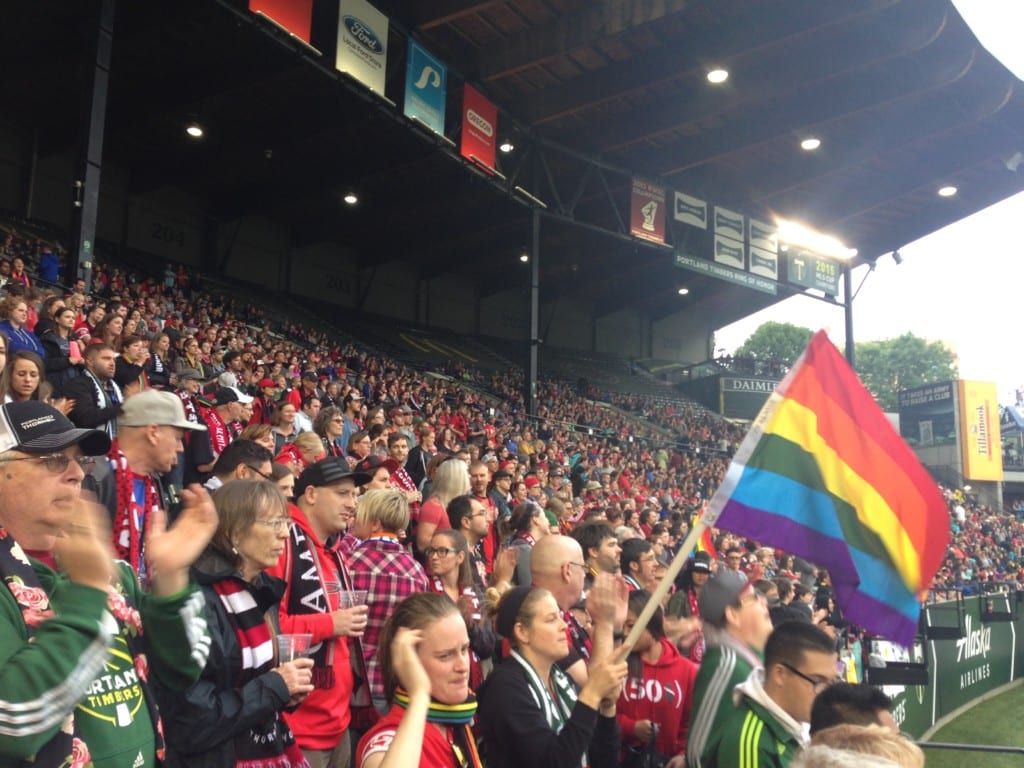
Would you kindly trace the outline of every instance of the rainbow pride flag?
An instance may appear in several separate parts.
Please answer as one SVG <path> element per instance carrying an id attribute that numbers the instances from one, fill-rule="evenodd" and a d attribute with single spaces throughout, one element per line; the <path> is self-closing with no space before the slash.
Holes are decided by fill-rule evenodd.
<path id="1" fill-rule="evenodd" d="M 826 335 L 820 330 L 763 408 L 730 465 L 726 478 L 712 499 L 705 517 L 706 523 L 791 552 L 829 570 L 836 599 L 848 620 L 908 647 L 913 641 L 920 611 L 920 594 L 927 589 L 946 552 L 950 537 L 949 511 L 937 486 Z"/>

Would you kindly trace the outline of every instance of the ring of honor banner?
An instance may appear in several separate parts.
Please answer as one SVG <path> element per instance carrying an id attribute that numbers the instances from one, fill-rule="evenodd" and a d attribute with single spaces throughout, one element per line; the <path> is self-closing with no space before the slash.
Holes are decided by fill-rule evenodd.
<path id="1" fill-rule="evenodd" d="M 958 384 L 962 450 L 963 454 L 963 475 L 965 479 L 977 481 L 995 481 L 1000 483 L 1003 479 L 1002 450 L 996 390 L 995 383 L 960 380 Z"/>
<path id="2" fill-rule="evenodd" d="M 409 39 L 407 72 L 403 110 L 407 117 L 418 119 L 437 134 L 444 135 L 447 77 L 447 67 L 415 41 Z"/>
<path id="3" fill-rule="evenodd" d="M 632 178 L 630 229 L 631 235 L 650 241 L 665 244 L 665 207 L 666 191 L 664 187 L 652 184 L 637 178 Z"/>
<path id="4" fill-rule="evenodd" d="M 745 240 L 746 234 L 745 217 L 741 213 L 715 205 L 714 210 L 714 249 L 713 253 L 714 261 L 741 270 L 746 268 L 746 253 Z"/>
<path id="5" fill-rule="evenodd" d="M 363 0 L 339 0 L 339 17 L 335 68 L 350 75 L 378 94 L 384 95 L 387 56 L 388 18 Z"/>
<path id="6" fill-rule="evenodd" d="M 495 169 L 495 145 L 497 114 L 497 107 L 467 83 L 464 89 L 460 154 L 468 159 L 473 160 L 491 169 Z"/>
<path id="7" fill-rule="evenodd" d="M 311 35 L 313 0 L 249 0 L 249 11 L 256 13 L 261 13 L 292 34 L 310 45 Z"/>
<path id="8" fill-rule="evenodd" d="M 749 253 L 750 259 L 749 270 L 753 273 L 774 279 L 778 279 L 778 239 L 777 228 L 772 224 L 750 218 L 748 222 L 749 236 Z"/>

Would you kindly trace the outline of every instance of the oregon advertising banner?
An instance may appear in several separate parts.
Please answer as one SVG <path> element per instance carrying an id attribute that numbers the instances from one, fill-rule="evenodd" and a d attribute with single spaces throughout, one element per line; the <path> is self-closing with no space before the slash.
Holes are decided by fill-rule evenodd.
<path id="1" fill-rule="evenodd" d="M 313 0 L 249 0 L 249 9 L 253 12 L 262 14 L 308 44 L 311 40 L 311 29 L 313 5 Z"/>
<path id="2" fill-rule="evenodd" d="M 377 93 L 383 95 L 385 90 L 388 26 L 388 18 L 363 0 L 339 0 L 339 20 L 335 68 L 349 74 Z"/>
<path id="3" fill-rule="evenodd" d="M 631 203 L 630 234 L 643 239 L 659 243 L 665 243 L 665 206 L 666 192 L 665 188 L 634 177 L 632 181 Z"/>
<path id="4" fill-rule="evenodd" d="M 415 41 L 410 38 L 408 49 L 408 58 L 403 112 L 408 117 L 418 119 L 436 133 L 444 135 L 447 71 L 446 66 Z"/>
<path id="5" fill-rule="evenodd" d="M 495 166 L 495 144 L 497 117 L 497 107 L 483 96 L 471 86 L 467 84 L 464 89 L 461 141 L 460 153 L 468 159 L 475 160 L 492 170 Z"/>
<path id="6" fill-rule="evenodd" d="M 959 394 L 963 475 L 967 480 L 1001 482 L 1003 478 L 1002 456 L 998 408 L 995 383 L 960 380 L 958 384 Z"/>

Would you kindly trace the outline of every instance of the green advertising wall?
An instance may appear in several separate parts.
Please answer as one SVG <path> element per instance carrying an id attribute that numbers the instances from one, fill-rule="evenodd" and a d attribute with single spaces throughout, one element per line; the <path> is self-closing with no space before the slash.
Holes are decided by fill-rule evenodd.
<path id="1" fill-rule="evenodd" d="M 927 660 L 929 685 L 916 686 L 883 686 L 883 690 L 893 699 L 893 716 L 903 731 L 919 738 L 942 718 L 1021 676 L 1022 649 L 1017 637 L 1024 637 L 1024 621 L 1018 613 L 1016 592 L 1005 595 L 966 598 L 961 602 L 937 603 L 924 608 L 924 625 L 928 629 L 913 650 L 914 661 Z"/>

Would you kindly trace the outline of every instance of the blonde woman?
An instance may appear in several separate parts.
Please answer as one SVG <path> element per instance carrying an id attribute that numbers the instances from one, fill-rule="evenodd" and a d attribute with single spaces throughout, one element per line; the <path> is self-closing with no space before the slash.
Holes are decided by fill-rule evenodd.
<path id="1" fill-rule="evenodd" d="M 470 490 L 470 481 L 468 468 L 464 461 L 447 460 L 438 467 L 433 478 L 430 495 L 420 508 L 414 524 L 415 553 L 421 553 L 429 547 L 433 535 L 436 530 L 450 529 L 451 525 L 447 515 L 447 506 L 454 498 L 468 494 Z"/>

